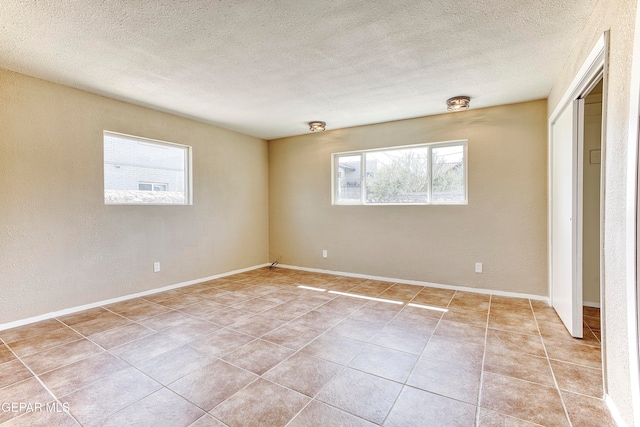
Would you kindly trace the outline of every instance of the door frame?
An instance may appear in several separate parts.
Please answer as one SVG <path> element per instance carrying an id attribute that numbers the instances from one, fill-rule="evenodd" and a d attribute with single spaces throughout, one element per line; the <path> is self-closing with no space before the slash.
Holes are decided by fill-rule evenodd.
<path id="1" fill-rule="evenodd" d="M 576 100 L 582 97 L 592 89 L 593 85 L 601 76 L 603 81 L 601 152 L 600 227 L 600 291 L 601 321 L 604 326 L 606 316 L 604 314 L 606 308 L 604 290 L 604 258 L 602 242 L 604 242 L 604 201 L 606 189 L 605 183 L 606 169 L 606 155 L 605 144 L 607 109 L 607 79 L 609 31 L 601 35 L 553 111 L 548 118 L 548 242 L 548 279 L 550 303 L 553 307 L 553 216 L 553 182 L 552 169 L 553 125 L 565 109 Z M 573 237 L 574 259 L 579 261 L 574 263 L 573 287 L 582 286 L 581 282 L 575 283 L 577 279 L 581 280 L 581 272 L 576 271 L 576 267 L 581 264 L 582 246 L 575 243 L 581 241 L 582 219 L 581 193 L 577 190 L 582 188 L 583 177 L 578 173 L 573 187 L 575 192 L 573 196 L 574 204 Z M 606 380 L 605 335 L 606 328 L 602 326 L 602 350 L 603 384 L 605 392 L 608 388 Z M 578 160 L 574 157 L 574 169 Z M 583 147 L 579 147 L 575 152 L 582 151 Z"/>

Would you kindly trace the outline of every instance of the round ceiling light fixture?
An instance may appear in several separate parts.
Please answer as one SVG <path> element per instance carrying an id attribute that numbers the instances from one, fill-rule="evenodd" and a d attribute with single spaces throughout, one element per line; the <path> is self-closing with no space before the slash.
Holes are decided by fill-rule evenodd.
<path id="1" fill-rule="evenodd" d="M 314 121 L 307 123 L 309 124 L 309 128 L 311 132 L 318 132 L 325 131 L 326 123 L 322 121 Z"/>
<path id="2" fill-rule="evenodd" d="M 446 101 L 447 106 L 447 110 L 452 112 L 461 111 L 469 109 L 470 97 L 466 96 L 457 96 L 451 98 Z"/>

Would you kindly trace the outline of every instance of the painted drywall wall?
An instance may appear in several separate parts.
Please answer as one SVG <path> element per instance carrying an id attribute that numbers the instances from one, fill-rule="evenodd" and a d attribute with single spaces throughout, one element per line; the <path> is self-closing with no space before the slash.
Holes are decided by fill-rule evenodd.
<path id="1" fill-rule="evenodd" d="M 306 267 L 477 288 L 542 295 L 547 295 L 547 217 L 546 190 L 547 150 L 545 127 L 546 101 L 531 102 L 338 130 L 270 141 L 269 146 L 270 172 L 270 255 L 272 259 L 282 255 L 281 263 Z M 468 205 L 440 206 L 331 206 L 331 153 L 412 144 L 454 140 L 468 139 Z M 475 262 L 484 262 L 484 274 L 474 273 Z M 322 259 L 322 250 L 328 250 L 328 258 Z"/>
<path id="2" fill-rule="evenodd" d="M 637 349 L 630 348 L 629 335 L 636 333 L 629 326 L 636 322 L 632 308 L 636 302 L 627 300 L 636 293 L 629 291 L 636 286 L 627 279 L 635 274 L 627 274 L 636 267 L 628 263 L 627 251 L 630 239 L 635 239 L 634 233 L 627 233 L 627 208 L 635 209 L 635 201 L 627 197 L 627 175 L 634 172 L 628 170 L 627 156 L 629 144 L 638 144 L 629 138 L 630 87 L 635 22 L 637 2 L 633 0 L 600 0 L 586 26 L 578 36 L 578 40 L 552 90 L 548 99 L 548 110 L 550 115 L 555 109 L 597 40 L 605 31 L 610 30 L 608 65 L 605 88 L 605 133 L 603 151 L 604 173 L 604 236 L 603 247 L 604 255 L 603 312 L 604 359 L 606 391 L 626 425 L 634 425 L 634 408 L 632 384 L 638 381 L 631 378 L 630 365 L 634 352 L 637 359 Z M 636 402 L 636 411 L 640 411 L 640 402 Z"/>
<path id="3" fill-rule="evenodd" d="M 267 183 L 268 173 L 268 142 L 223 129 L 6 71 L 0 70 L 0 225 L 0 324 L 94 302 L 213 275 L 266 262 L 268 255 Z M 105 206 L 103 195 L 103 129 L 193 146 L 193 206 Z M 153 261 L 161 261 L 161 272 L 153 273 Z"/>
<path id="4" fill-rule="evenodd" d="M 600 170 L 600 166 L 602 119 L 602 93 L 589 95 L 585 99 L 583 167 L 583 265 L 582 270 L 583 292 L 583 301 L 588 305 L 600 305 L 600 299 Z"/>

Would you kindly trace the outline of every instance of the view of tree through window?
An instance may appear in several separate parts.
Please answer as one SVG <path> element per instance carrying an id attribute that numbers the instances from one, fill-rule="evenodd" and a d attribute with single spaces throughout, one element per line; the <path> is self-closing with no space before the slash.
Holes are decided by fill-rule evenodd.
<path id="1" fill-rule="evenodd" d="M 334 154 L 334 204 L 466 204 L 466 141 L 454 143 L 428 144 L 341 154 Z"/>

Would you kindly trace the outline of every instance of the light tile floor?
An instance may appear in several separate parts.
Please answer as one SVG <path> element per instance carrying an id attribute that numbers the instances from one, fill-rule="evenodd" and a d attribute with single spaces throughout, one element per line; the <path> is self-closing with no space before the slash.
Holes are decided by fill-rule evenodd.
<path id="1" fill-rule="evenodd" d="M 585 339 L 571 339 L 553 310 L 542 302 L 280 269 L 255 270 L 222 279 L 97 308 L 0 332 L 0 425 L 5 426 L 272 426 L 569 426 L 614 426 L 602 399 L 602 385 L 599 310 L 585 308 Z M 402 302 L 397 304 L 338 295 L 329 290 Z M 324 292 L 302 288 L 297 285 L 322 288 Z M 437 309 L 409 306 L 408 302 Z M 46 411 L 46 403 L 59 412 Z"/>

